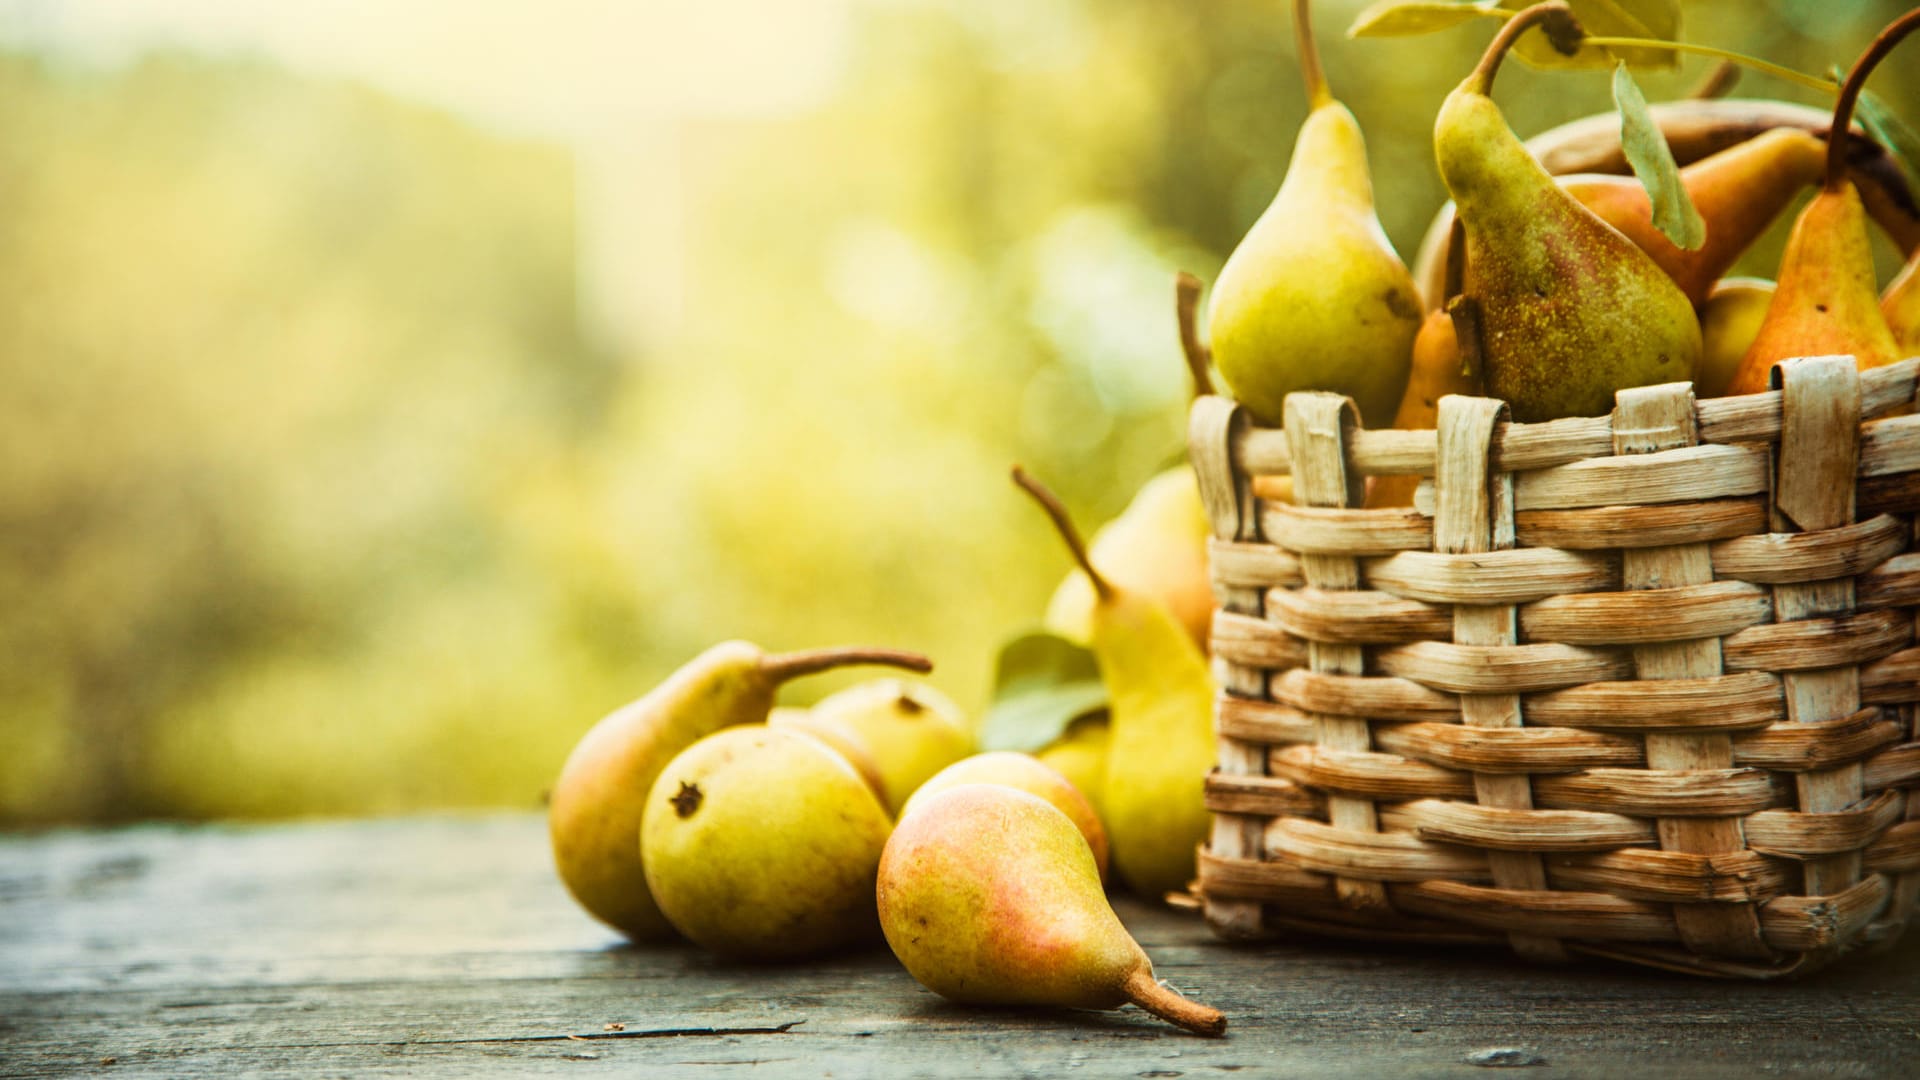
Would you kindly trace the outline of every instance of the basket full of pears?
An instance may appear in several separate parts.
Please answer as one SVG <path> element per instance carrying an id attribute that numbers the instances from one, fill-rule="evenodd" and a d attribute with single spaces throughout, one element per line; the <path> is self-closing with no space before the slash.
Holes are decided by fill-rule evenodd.
<path id="1" fill-rule="evenodd" d="M 1280 192 L 1219 273 L 1206 315 L 1211 359 L 1231 393 L 1195 401 L 1189 450 L 1210 524 L 1218 765 L 1204 785 L 1212 822 L 1197 885 L 1211 926 L 1230 939 L 1293 933 L 1488 946 L 1551 962 L 1594 955 L 1695 974 L 1759 978 L 1792 975 L 1898 939 L 1920 901 L 1920 653 L 1914 642 L 1920 575 L 1914 512 L 1920 509 L 1920 218 L 1881 105 L 1862 92 L 1868 74 L 1920 21 L 1919 9 L 1887 26 L 1836 83 L 1833 109 L 1709 98 L 1648 107 L 1622 63 L 1613 74 L 1618 113 L 1521 141 L 1503 117 L 1494 83 L 1505 56 L 1614 59 L 1670 45 L 1592 34 L 1580 17 L 1607 4 L 1380 4 L 1360 15 L 1356 35 L 1422 32 L 1488 16 L 1506 20 L 1479 63 L 1438 107 L 1433 157 L 1451 196 L 1410 272 L 1388 242 L 1375 214 L 1361 130 L 1322 76 L 1303 0 L 1294 17 L 1311 105 Z M 1744 250 L 1809 190 L 1772 283 L 1724 278 Z M 1881 291 L 1869 229 L 1880 228 L 1911 261 Z"/>

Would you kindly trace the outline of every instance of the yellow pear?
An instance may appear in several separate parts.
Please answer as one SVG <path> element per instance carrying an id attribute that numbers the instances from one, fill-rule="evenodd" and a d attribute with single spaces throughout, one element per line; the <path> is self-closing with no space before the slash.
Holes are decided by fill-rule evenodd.
<path id="1" fill-rule="evenodd" d="M 974 752 L 974 739 L 967 717 L 949 697 L 927 684 L 899 679 L 879 679 L 851 686 L 821 700 L 810 709 L 811 725 L 848 731 L 868 753 L 879 771 L 888 811 L 897 813 L 915 789 L 938 771 Z"/>
<path id="2" fill-rule="evenodd" d="M 1725 395 L 1744 355 L 1758 334 L 1775 290 L 1773 281 L 1750 277 L 1722 278 L 1713 288 L 1699 311 L 1703 345 L 1702 357 L 1693 379 L 1696 396 L 1703 399 Z"/>
<path id="3" fill-rule="evenodd" d="M 909 799 L 900 816 L 904 819 L 940 792 L 966 784 L 986 783 L 999 784 L 1019 789 L 1044 799 L 1067 815 L 1082 832 L 1093 855 L 1102 880 L 1106 878 L 1108 862 L 1108 843 L 1104 827 L 1087 797 L 1063 775 L 1033 755 L 1009 751 L 998 751 L 974 755 L 947 767 L 923 784 Z"/>
<path id="4" fill-rule="evenodd" d="M 818 739 L 846 759 L 864 779 L 883 802 L 886 797 L 885 780 L 872 754 L 861 740 L 859 734 L 843 722 L 828 718 L 815 716 L 807 709 L 788 706 L 774 708 L 767 721 L 768 727 L 797 731 Z"/>
<path id="5" fill-rule="evenodd" d="M 1106 577 L 1124 587 L 1156 598 L 1168 606 L 1195 642 L 1204 649 L 1209 636 L 1214 602 L 1209 575 L 1206 544 L 1211 528 L 1193 470 L 1186 465 L 1157 474 L 1142 487 L 1123 513 L 1096 534 L 1088 551 L 1094 564 Z M 1048 604 L 1043 625 L 1061 636 L 1083 644 L 1090 640 L 1094 592 L 1084 572 L 1076 568 L 1063 579 Z"/>
<path id="6" fill-rule="evenodd" d="M 1036 753 L 1038 759 L 1064 776 L 1086 797 L 1097 815 L 1104 819 L 1105 755 L 1110 736 L 1106 713 L 1102 711 L 1096 714 L 1075 719 L 1060 737 Z"/>
<path id="7" fill-rule="evenodd" d="M 743 960 L 781 960 L 822 954 L 869 936 L 876 925 L 874 893 L 877 867 L 893 823 L 872 790 L 847 761 L 818 740 L 799 732 L 754 725 L 732 728 L 704 738 L 675 757 L 660 774 L 647 795 L 638 844 L 648 885 L 666 919 L 684 936 L 706 949 Z"/>
<path id="8" fill-rule="evenodd" d="M 670 936 L 671 930 L 646 885 L 638 839 L 646 792 L 674 755 L 708 734 L 733 725 L 765 722 L 779 686 L 791 678 L 852 663 L 880 663 L 924 672 L 932 667 L 925 657 L 895 650 L 829 649 L 770 655 L 750 643 L 731 640 L 708 649 L 643 697 L 609 714 L 586 733 L 566 760 L 549 798 L 549 832 L 558 873 L 573 896 L 588 912 L 632 938 L 641 941 Z"/>

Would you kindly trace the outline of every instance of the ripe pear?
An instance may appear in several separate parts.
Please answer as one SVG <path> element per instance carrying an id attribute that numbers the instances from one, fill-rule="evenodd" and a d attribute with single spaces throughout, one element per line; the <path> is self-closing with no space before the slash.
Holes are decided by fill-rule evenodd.
<path id="1" fill-rule="evenodd" d="M 1410 274 L 1386 236 L 1376 211 L 1363 136 L 1351 112 L 1331 95 L 1312 38 L 1306 0 L 1294 0 L 1294 20 L 1311 109 L 1300 130 L 1284 181 L 1272 202 L 1229 257 L 1212 291 L 1208 318 L 1214 361 L 1234 396 L 1265 424 L 1279 426 L 1284 396 L 1299 389 L 1332 391 L 1352 396 L 1369 426 L 1384 426 L 1390 419 L 1404 389 L 1422 308 Z"/>
<path id="2" fill-rule="evenodd" d="M 1197 848 L 1209 832 L 1210 816 L 1204 802 L 1204 780 L 1217 758 L 1212 713 L 1214 686 L 1205 658 L 1163 604 L 1110 582 L 1093 567 L 1079 535 L 1055 495 L 1015 467 L 1014 480 L 1038 501 L 1091 581 L 1097 597 L 1091 645 L 1109 695 L 1110 731 L 1103 802 L 1115 870 L 1136 892 L 1153 900 L 1186 888 L 1194 873 Z"/>
<path id="3" fill-rule="evenodd" d="M 1035 754 L 1039 760 L 1062 774 L 1085 796 L 1097 815 L 1104 821 L 1104 789 L 1106 752 L 1110 736 L 1106 712 L 1102 711 L 1095 714 L 1075 719 L 1061 736 Z"/>
<path id="4" fill-rule="evenodd" d="M 641 698 L 609 714 L 588 731 L 572 751 L 552 789 L 549 804 L 550 836 L 559 875 L 576 900 L 591 914 L 639 942 L 667 937 L 672 930 L 651 896 L 645 880 L 638 840 L 645 795 L 669 760 L 700 738 L 728 726 L 766 721 L 779 686 L 791 678 L 854 663 L 882 664 L 926 672 L 932 664 L 919 654 L 883 649 L 827 649 L 770 655 L 748 642 L 729 641 L 708 649 Z"/>
<path id="5" fill-rule="evenodd" d="M 1438 399 L 1449 394 L 1471 395 L 1481 393 L 1479 375 L 1465 367 L 1453 318 L 1445 311 L 1434 311 L 1427 316 L 1415 341 L 1412 373 L 1393 423 L 1396 429 L 1432 429 L 1436 424 Z M 1365 504 L 1368 508 L 1411 507 L 1421 478 L 1417 474 L 1376 477 L 1368 487 Z"/>
<path id="6" fill-rule="evenodd" d="M 1894 337 L 1897 348 L 1902 357 L 1920 355 L 1920 252 L 1917 252 L 1889 284 L 1881 299 L 1881 311 Z"/>
<path id="7" fill-rule="evenodd" d="M 768 727 L 797 731 L 820 740 L 848 761 L 884 802 L 886 796 L 885 780 L 874 757 L 854 730 L 844 722 L 815 716 L 808 709 L 786 706 L 773 709 L 767 720 Z"/>
<path id="8" fill-rule="evenodd" d="M 1204 649 L 1210 632 L 1214 601 L 1209 574 L 1206 543 L 1212 529 L 1192 468 L 1183 465 L 1158 474 L 1143 486 L 1123 513 L 1095 534 L 1089 551 L 1094 564 L 1111 580 L 1132 590 L 1156 597 L 1167 606 L 1198 645 Z M 1051 598 L 1044 619 L 1045 628 L 1083 645 L 1090 637 L 1095 594 L 1084 572 L 1076 568 L 1066 575 Z"/>
<path id="9" fill-rule="evenodd" d="M 1695 372 L 1694 390 L 1697 397 L 1708 398 L 1724 395 L 1763 322 L 1775 290 L 1774 283 L 1764 279 L 1748 277 L 1723 278 L 1716 284 L 1699 311 L 1703 342 L 1702 359 Z"/>
<path id="10" fill-rule="evenodd" d="M 847 761 L 815 738 L 799 732 L 751 724 L 722 731 L 698 741 L 668 763 L 648 792 L 638 842 L 648 885 L 666 919 L 685 937 L 712 952 L 747 960 L 786 960 L 825 953 L 870 936 L 875 924 L 874 892 L 877 868 L 893 823 L 872 790 Z"/>
<path id="11" fill-rule="evenodd" d="M 1500 59 L 1520 33 L 1546 18 L 1570 18 L 1564 4 L 1541 4 L 1508 20 L 1479 65 L 1444 101 L 1435 123 L 1434 144 L 1439 172 L 1455 200 L 1466 243 L 1463 294 L 1478 305 L 1480 353 L 1489 395 L 1506 399 L 1517 422 L 1608 413 L 1617 389 L 1690 379 L 1701 352 L 1700 331 L 1689 299 L 1645 252 L 1570 196 L 1521 144 L 1488 94 Z"/>
<path id="12" fill-rule="evenodd" d="M 975 752 L 973 733 L 965 714 L 949 697 L 927 684 L 898 679 L 879 679 L 851 686 L 817 702 L 810 711 L 810 726 L 820 729 L 832 728 L 848 732 L 867 752 L 879 771 L 887 809 L 896 815 L 915 789 L 943 768 Z"/>
<path id="13" fill-rule="evenodd" d="M 1782 255 L 1775 291 L 1763 322 L 1728 388 L 1734 395 L 1766 391 L 1774 364 L 1790 358 L 1823 355 L 1852 355 L 1861 369 L 1892 363 L 1900 358 L 1900 349 L 1880 304 L 1864 203 L 1849 173 L 1847 148 L 1853 108 L 1865 78 L 1896 41 L 1920 23 L 1920 7 L 1892 23 L 1859 58 L 1849 72 L 1836 102 L 1823 186 L 1797 217 Z"/>
<path id="14" fill-rule="evenodd" d="M 904 819 L 940 792 L 966 784 L 1000 784 L 1022 790 L 1044 799 L 1067 815 L 1081 831 L 1093 855 L 1102 881 L 1106 880 L 1108 861 L 1108 843 L 1105 830 L 1089 799 L 1063 775 L 1033 755 L 1009 751 L 997 751 L 974 755 L 947 767 L 923 784 L 909 799 L 900 816 Z"/>
<path id="15" fill-rule="evenodd" d="M 1092 854 L 1074 823 L 1053 805 L 1030 793 L 995 784 L 968 784 L 939 792 L 901 821 L 886 846 L 878 875 L 877 898 L 882 929 L 892 950 L 917 981 L 942 996 L 961 1003 L 1113 1009 L 1129 1001 L 1192 1032 L 1216 1037 L 1227 1023 L 1222 1013 L 1179 996 L 1153 978 L 1151 962 L 1108 905 Z"/>

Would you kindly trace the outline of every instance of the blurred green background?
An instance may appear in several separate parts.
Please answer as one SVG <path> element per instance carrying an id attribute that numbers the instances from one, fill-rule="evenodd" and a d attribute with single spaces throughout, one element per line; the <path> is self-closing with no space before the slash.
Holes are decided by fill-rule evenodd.
<path id="1" fill-rule="evenodd" d="M 916 647 L 937 657 L 936 683 L 977 709 L 997 642 L 1037 617 L 1066 557 L 1005 471 L 1016 459 L 1059 488 L 1087 526 L 1119 512 L 1137 484 L 1180 451 L 1186 390 L 1170 304 L 1174 269 L 1210 276 L 1277 187 L 1305 104 L 1280 0 L 735 0 L 705 5 L 374 3 L 271 5 L 215 0 L 0 0 L 0 823 L 379 812 L 427 806 L 534 805 L 580 731 L 716 639 L 741 636 L 781 650 L 850 641 Z M 1332 83 L 1365 126 L 1386 230 L 1409 259 L 1441 197 L 1428 146 L 1433 111 L 1495 30 L 1488 22 L 1420 39 L 1345 41 L 1357 3 L 1323 0 L 1315 10 Z M 1690 2 L 1682 34 L 1817 72 L 1847 61 L 1906 3 Z M 1607 74 L 1543 75 L 1508 64 L 1498 94 L 1521 134 L 1610 107 Z M 1895 59 L 1872 84 L 1913 121 L 1920 65 Z M 1652 99 L 1684 93 L 1708 63 L 1641 78 Z M 1739 92 L 1813 102 L 1819 96 L 1749 73 Z M 792 688 L 799 704 L 860 676 L 846 673 Z M 1744 267 L 1771 277 L 1780 231 Z"/>

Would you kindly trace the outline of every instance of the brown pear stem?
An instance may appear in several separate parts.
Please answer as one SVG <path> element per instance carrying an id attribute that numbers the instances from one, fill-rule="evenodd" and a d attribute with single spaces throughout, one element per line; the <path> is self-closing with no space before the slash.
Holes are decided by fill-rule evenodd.
<path id="1" fill-rule="evenodd" d="M 1176 274 L 1176 308 L 1181 346 L 1192 381 L 1192 395 L 1195 400 L 1214 393 L 1210 370 L 1210 352 L 1199 338 L 1197 326 L 1197 309 L 1203 283 L 1189 272 L 1181 271 Z"/>
<path id="2" fill-rule="evenodd" d="M 1318 53 L 1310 22 L 1309 0 L 1294 0 L 1293 15 L 1299 61 L 1308 96 L 1310 109 L 1317 109 L 1334 102 Z"/>
<path id="3" fill-rule="evenodd" d="M 1895 20 L 1882 30 L 1856 61 L 1844 80 L 1835 108 L 1829 137 L 1825 188 L 1830 191 L 1838 189 L 1847 179 L 1847 159 L 1846 144 L 1849 140 L 1852 114 L 1867 77 L 1882 59 L 1909 33 L 1920 24 L 1920 7 L 1916 7 Z"/>
<path id="4" fill-rule="evenodd" d="M 1113 597 L 1113 587 L 1092 565 L 1085 543 L 1058 497 L 1042 483 L 1028 475 L 1019 465 L 1012 468 L 1013 481 L 1037 501 L 1049 517 L 1068 548 L 1074 560 L 1087 575 L 1099 599 L 1105 601 Z"/>
<path id="5" fill-rule="evenodd" d="M 1142 965 L 1129 973 L 1122 987 L 1127 999 L 1150 1013 L 1193 1033 L 1209 1037 L 1218 1037 L 1224 1034 L 1227 1024 L 1226 1016 L 1218 1010 L 1182 997 L 1159 982 L 1148 968 Z"/>
<path id="6" fill-rule="evenodd" d="M 777 684 L 795 678 L 849 665 L 868 664 L 896 667 L 923 673 L 932 671 L 932 663 L 925 655 L 905 650 L 869 647 L 839 647 L 807 650 L 768 655 L 762 658 L 757 665 L 757 670 Z"/>
<path id="7" fill-rule="evenodd" d="M 1558 50 L 1563 37 L 1577 38 L 1584 35 L 1567 4 L 1559 0 L 1550 0 L 1524 9 L 1508 20 L 1488 46 L 1479 63 L 1469 76 L 1466 84 L 1482 95 L 1490 94 L 1494 78 L 1503 58 L 1522 34 L 1537 25 L 1544 25 Z M 1548 20 L 1557 20 L 1557 26 Z"/>

